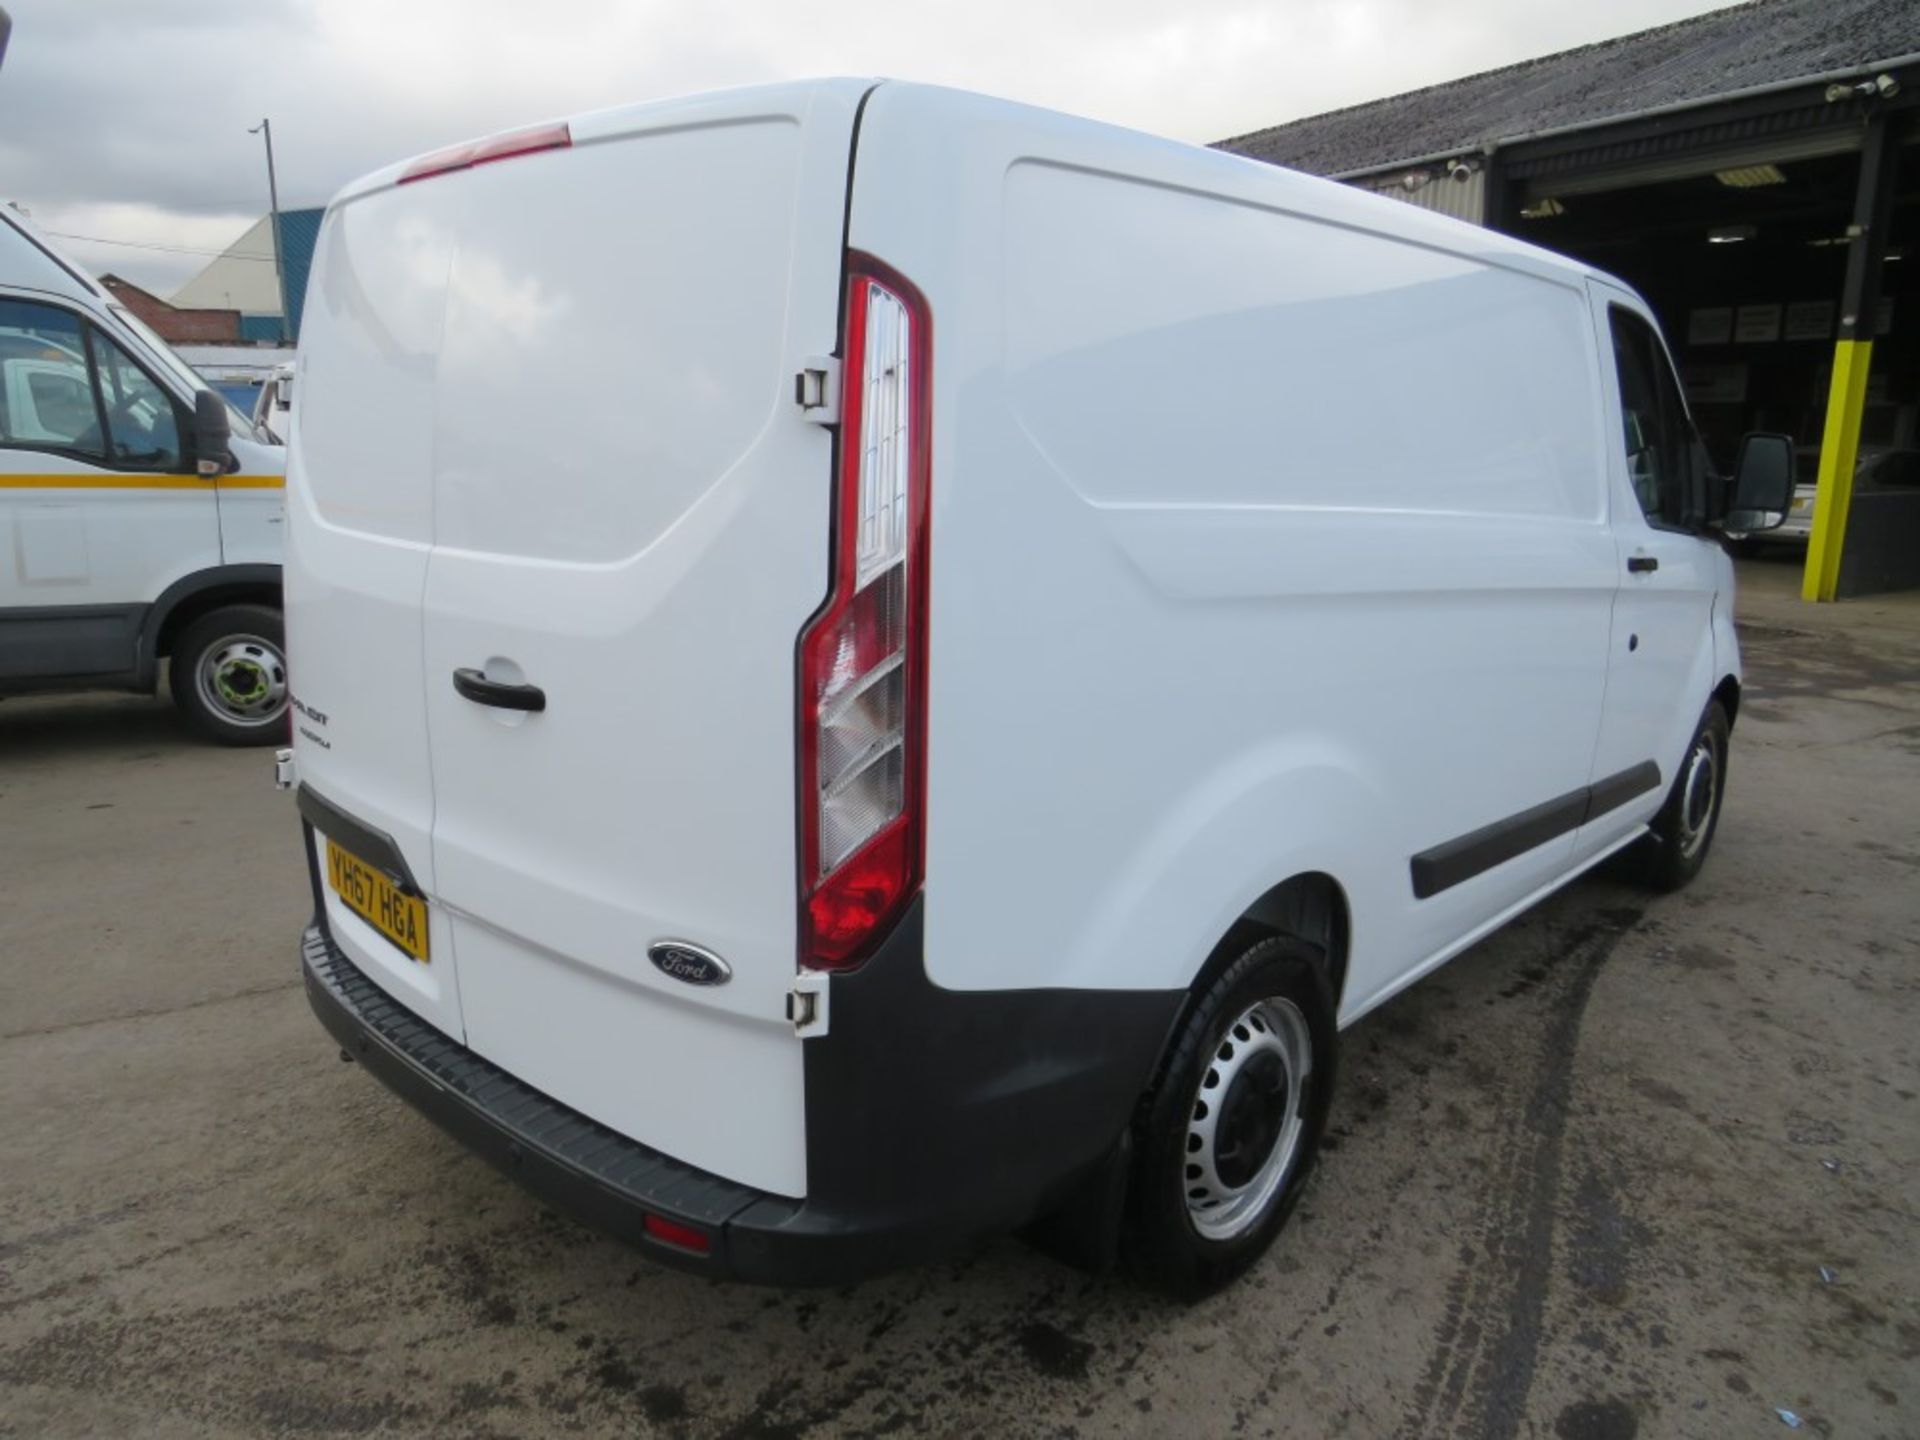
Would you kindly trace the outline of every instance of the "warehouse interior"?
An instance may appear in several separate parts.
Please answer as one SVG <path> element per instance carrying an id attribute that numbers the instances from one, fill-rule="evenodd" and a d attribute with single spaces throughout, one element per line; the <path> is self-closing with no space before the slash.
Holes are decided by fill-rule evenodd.
<path id="1" fill-rule="evenodd" d="M 1673 345 L 1698 422 L 1715 458 L 1729 465 L 1741 433 L 1777 429 L 1797 436 L 1808 459 L 1816 456 L 1828 395 L 1858 156 L 1845 154 L 1780 164 L 1768 163 L 1560 198 L 1531 195 L 1492 223 L 1623 277 L 1652 302 Z M 1920 252 L 1909 263 L 1903 250 L 1920 215 L 1920 195 L 1909 191 L 1895 208 L 1875 333 L 1876 345 L 1860 440 L 1861 448 L 1914 448 L 1920 415 L 1920 311 Z"/>
<path id="2" fill-rule="evenodd" d="M 1709 452 L 1723 468 L 1732 466 L 1743 433 L 1780 430 L 1795 437 L 1801 483 L 1813 486 L 1819 479 L 1851 264 L 1857 246 L 1879 249 L 1871 317 L 1858 327 L 1873 342 L 1854 446 L 1850 523 L 1830 591 L 1841 596 L 1920 586 L 1920 158 L 1903 117 L 1894 116 L 1889 155 L 1874 178 L 1887 187 L 1888 196 L 1862 195 L 1867 125 L 1860 121 L 1728 149 L 1675 146 L 1639 165 L 1555 166 L 1530 176 L 1525 156 L 1516 154 L 1489 200 L 1487 224 L 1569 254 L 1623 278 L 1646 296 L 1662 320 Z M 1862 203 L 1884 212 L 1870 228 L 1857 222 Z"/>

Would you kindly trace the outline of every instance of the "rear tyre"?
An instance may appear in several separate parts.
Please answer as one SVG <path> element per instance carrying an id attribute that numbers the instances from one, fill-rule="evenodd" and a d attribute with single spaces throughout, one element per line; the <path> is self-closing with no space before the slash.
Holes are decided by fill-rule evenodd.
<path id="1" fill-rule="evenodd" d="M 1709 703 L 1663 806 L 1650 825 L 1649 834 L 1634 847 L 1644 883 L 1661 892 L 1675 891 L 1690 882 L 1703 866 L 1717 828 L 1726 784 L 1730 726 L 1724 709 L 1717 700 Z"/>
<path id="2" fill-rule="evenodd" d="M 235 604 L 215 610 L 189 624 L 173 641 L 169 675 L 174 700 L 192 726 L 202 735 L 221 744 L 241 746 L 283 743 L 288 733 L 288 691 L 282 615 L 276 608 L 257 604 Z"/>
<path id="3" fill-rule="evenodd" d="M 1123 1259 L 1136 1278 L 1182 1299 L 1197 1299 L 1222 1288 L 1247 1270 L 1264 1253 L 1296 1204 L 1316 1159 L 1330 1099 L 1336 1048 L 1334 1009 L 1318 947 L 1284 935 L 1255 943 L 1189 1000 L 1152 1094 L 1142 1104 L 1134 1126 L 1134 1159 L 1122 1245 Z"/>

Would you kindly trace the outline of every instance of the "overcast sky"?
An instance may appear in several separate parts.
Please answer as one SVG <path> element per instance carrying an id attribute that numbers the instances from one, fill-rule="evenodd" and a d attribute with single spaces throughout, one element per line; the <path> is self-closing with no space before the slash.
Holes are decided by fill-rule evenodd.
<path id="1" fill-rule="evenodd" d="M 45 229 L 170 249 L 64 240 L 81 261 L 168 294 L 206 262 L 204 254 L 232 242 L 268 205 L 260 139 L 246 129 L 271 115 L 283 207 L 321 205 L 345 180 L 397 158 L 481 134 L 604 105 L 774 79 L 826 74 L 882 74 L 971 88 L 1202 142 L 1717 9 L 1724 0 L 1257 0 L 553 0 L 2 0 L 16 22 L 0 80 L 0 195 L 26 206 Z"/>

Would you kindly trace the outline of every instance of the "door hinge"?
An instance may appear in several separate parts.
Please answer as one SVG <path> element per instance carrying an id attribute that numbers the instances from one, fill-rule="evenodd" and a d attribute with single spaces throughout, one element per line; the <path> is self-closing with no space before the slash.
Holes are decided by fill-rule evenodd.
<path id="1" fill-rule="evenodd" d="M 794 984 L 786 998 L 787 1017 L 792 1024 L 797 1038 L 811 1038 L 828 1034 L 829 976 L 818 972 L 802 971 L 796 976 Z"/>
<path id="2" fill-rule="evenodd" d="M 821 425 L 836 425 L 840 417 L 841 371 L 840 360 L 830 357 L 807 357 L 795 378 L 795 401 L 806 419 Z"/>

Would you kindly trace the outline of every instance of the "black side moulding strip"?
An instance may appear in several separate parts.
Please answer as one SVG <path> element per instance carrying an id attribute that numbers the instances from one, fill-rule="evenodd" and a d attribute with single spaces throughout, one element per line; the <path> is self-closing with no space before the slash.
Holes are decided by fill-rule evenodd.
<path id="1" fill-rule="evenodd" d="M 1597 782 L 1591 788 L 1590 804 L 1582 823 L 1623 805 L 1643 794 L 1658 788 L 1661 782 L 1660 768 L 1653 761 L 1646 761 Z"/>
<path id="2" fill-rule="evenodd" d="M 1646 760 L 1632 767 L 1421 852 L 1410 859 L 1410 871 L 1415 898 L 1426 899 L 1565 834 L 1661 785 L 1661 776 L 1656 762 Z"/>

